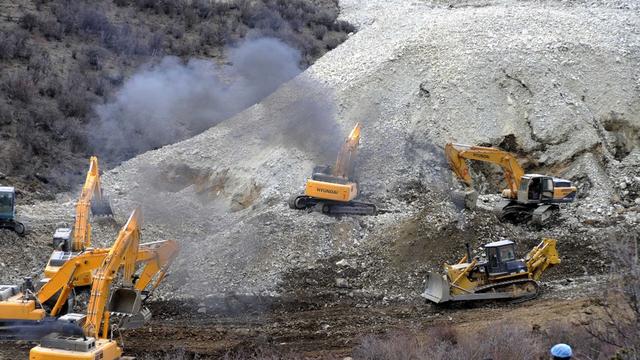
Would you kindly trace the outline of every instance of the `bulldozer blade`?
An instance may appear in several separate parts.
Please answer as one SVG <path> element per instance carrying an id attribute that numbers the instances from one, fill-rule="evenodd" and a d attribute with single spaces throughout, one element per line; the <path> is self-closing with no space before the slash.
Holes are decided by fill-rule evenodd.
<path id="1" fill-rule="evenodd" d="M 113 211 L 111 207 L 110 202 L 106 199 L 96 200 L 98 199 L 93 199 L 91 205 L 91 211 L 94 216 L 113 216 Z"/>
<path id="2" fill-rule="evenodd" d="M 448 281 L 445 276 L 435 273 L 429 272 L 427 276 L 427 286 L 425 290 L 421 296 L 435 303 L 441 303 L 446 302 L 450 300 L 450 286 Z"/>

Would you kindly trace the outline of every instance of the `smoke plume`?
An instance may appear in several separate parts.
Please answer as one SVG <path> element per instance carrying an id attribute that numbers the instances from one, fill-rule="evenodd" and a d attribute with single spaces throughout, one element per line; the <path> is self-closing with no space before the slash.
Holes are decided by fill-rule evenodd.
<path id="1" fill-rule="evenodd" d="M 145 67 L 129 79 L 117 93 L 113 101 L 96 107 L 95 137 L 93 141 L 99 154 L 112 160 L 122 160 L 142 152 L 182 140 L 197 134 L 252 105 L 271 93 L 280 85 L 300 73 L 300 53 L 278 40 L 270 38 L 262 38 L 247 41 L 236 47 L 227 50 L 229 65 L 220 66 L 209 60 L 191 59 L 185 63 L 176 57 L 166 57 L 156 64 Z"/>

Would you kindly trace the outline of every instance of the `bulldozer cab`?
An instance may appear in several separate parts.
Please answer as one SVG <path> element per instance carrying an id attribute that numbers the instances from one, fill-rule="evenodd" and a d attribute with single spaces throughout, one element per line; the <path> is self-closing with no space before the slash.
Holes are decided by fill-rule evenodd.
<path id="1" fill-rule="evenodd" d="M 522 177 L 520 187 L 518 191 L 518 202 L 525 204 L 546 203 L 551 202 L 554 197 L 554 180 L 552 177 L 548 176 L 533 174 L 527 174 Z"/>
<path id="2" fill-rule="evenodd" d="M 0 220 L 13 220 L 15 217 L 15 189 L 12 187 L 0 187 Z"/>
<path id="3" fill-rule="evenodd" d="M 522 271 L 526 267 L 523 261 L 516 259 L 515 246 L 515 242 L 508 240 L 504 240 L 491 243 L 485 245 L 485 250 L 487 259 L 486 268 L 489 276 L 495 276 L 509 274 Z"/>

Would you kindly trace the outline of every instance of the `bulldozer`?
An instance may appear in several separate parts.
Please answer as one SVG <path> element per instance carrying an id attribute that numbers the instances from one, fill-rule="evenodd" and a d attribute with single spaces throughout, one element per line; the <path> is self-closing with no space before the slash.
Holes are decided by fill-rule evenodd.
<path id="1" fill-rule="evenodd" d="M 560 204 L 574 202 L 578 189 L 568 180 L 540 174 L 526 174 L 514 155 L 508 152 L 494 148 L 449 143 L 445 144 L 445 154 L 448 162 L 454 174 L 468 187 L 464 195 L 464 202 L 466 207 L 473 208 L 478 197 L 477 193 L 473 188 L 473 182 L 466 161 L 467 159 L 491 163 L 498 165 L 502 168 L 508 188 L 503 190 L 501 194 L 503 199 L 496 208 L 496 212 L 501 220 L 516 223 L 524 223 L 543 224 L 557 216 Z"/>
<path id="2" fill-rule="evenodd" d="M 561 262 L 556 247 L 557 240 L 545 238 L 522 259 L 516 259 L 515 242 L 508 240 L 503 240 L 486 244 L 484 248 L 485 254 L 484 258 L 476 257 L 472 258 L 471 252 L 467 243 L 467 254 L 456 264 L 452 265 L 444 264 L 444 276 L 438 273 L 430 272 L 427 279 L 427 287 L 421 296 L 434 303 L 444 303 L 454 301 L 465 301 L 511 299 L 521 301 L 532 299 L 538 296 L 540 291 L 539 280 L 545 270 Z"/>
<path id="3" fill-rule="evenodd" d="M 69 313 L 59 319 L 80 330 L 70 333 L 54 332 L 44 337 L 39 345 L 30 350 L 30 360 L 94 359 L 111 360 L 122 359 L 123 349 L 112 338 L 112 328 L 124 329 L 133 328 L 150 317 L 150 313 L 143 306 L 142 292 L 136 285 L 136 281 L 145 278 L 144 273 L 141 277 L 136 276 L 136 260 L 139 256 L 139 249 L 141 214 L 138 208 L 131 215 L 99 267 L 94 273 L 89 301 L 86 314 Z M 156 274 L 154 286 L 158 286 L 165 276 L 166 264 L 161 271 Z"/>
<path id="4" fill-rule="evenodd" d="M 0 228 L 6 228 L 12 230 L 20 236 L 24 236 L 26 231 L 24 224 L 18 221 L 16 215 L 16 193 L 14 187 L 0 186 Z"/>
<path id="5" fill-rule="evenodd" d="M 318 166 L 314 168 L 311 178 L 306 180 L 304 195 L 292 195 L 289 199 L 288 203 L 291 209 L 315 209 L 325 214 L 336 215 L 375 215 L 378 211 L 374 204 L 354 200 L 358 195 L 358 185 L 353 179 L 354 168 L 361 131 L 361 125 L 357 123 L 346 139 L 341 148 L 334 166 Z"/>

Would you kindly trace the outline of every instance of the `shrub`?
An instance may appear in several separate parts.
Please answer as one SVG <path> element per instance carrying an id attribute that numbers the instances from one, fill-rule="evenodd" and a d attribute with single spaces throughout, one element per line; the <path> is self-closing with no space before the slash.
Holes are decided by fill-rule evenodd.
<path id="1" fill-rule="evenodd" d="M 25 103 L 29 103 L 31 100 L 35 92 L 35 87 L 31 75 L 27 71 L 21 70 L 7 74 L 3 81 L 3 87 L 9 98 L 19 100 Z"/>
<path id="2" fill-rule="evenodd" d="M 48 20 L 41 21 L 38 26 L 40 31 L 47 40 L 61 40 L 64 32 L 63 26 L 54 19 L 46 19 Z"/>
<path id="3" fill-rule="evenodd" d="M 156 56 L 161 54 L 163 49 L 164 49 L 165 38 L 164 34 L 163 34 L 159 32 L 154 32 L 150 37 L 147 47 L 152 55 Z"/>
<path id="4" fill-rule="evenodd" d="M 21 29 L 10 31 L 0 32 L 0 59 L 29 59 L 32 53 L 32 50 L 28 41 L 29 35 L 27 32 Z"/>
<path id="5" fill-rule="evenodd" d="M 38 55 L 31 58 L 27 67 L 27 70 L 31 73 L 33 81 L 37 84 L 42 80 L 48 76 L 51 71 L 51 61 L 50 57 L 48 53 L 43 51 L 37 51 Z"/>
<path id="6" fill-rule="evenodd" d="M 84 66 L 89 68 L 93 70 L 100 70 L 103 66 L 106 61 L 108 54 L 106 50 L 100 47 L 96 46 L 91 46 L 86 48 L 84 52 Z"/>
<path id="7" fill-rule="evenodd" d="M 38 27 L 39 21 L 37 17 L 33 14 L 31 13 L 27 13 L 20 18 L 19 23 L 22 28 L 31 32 L 32 31 L 36 28 Z"/>
<path id="8" fill-rule="evenodd" d="M 49 76 L 44 82 L 43 86 L 39 90 L 40 95 L 49 97 L 54 98 L 59 95 L 62 91 L 62 85 L 59 80 L 57 76 Z"/>
<path id="9" fill-rule="evenodd" d="M 213 21 L 208 22 L 201 24 L 199 31 L 200 37 L 204 44 L 214 46 L 220 46 L 224 44 L 229 37 L 230 33 L 227 23 L 224 18 L 218 18 Z"/>
<path id="10" fill-rule="evenodd" d="M 14 57 L 16 50 L 16 43 L 11 33 L 0 32 L 0 59 L 11 59 Z"/>
<path id="11" fill-rule="evenodd" d="M 323 39 L 326 47 L 329 51 L 335 48 L 340 45 L 340 44 L 346 40 L 346 35 L 343 33 L 331 31 L 332 32 L 327 33 Z"/>
<path id="12" fill-rule="evenodd" d="M 75 117 L 82 118 L 87 114 L 90 108 L 90 100 L 87 96 L 86 91 L 87 85 L 80 71 L 74 70 L 68 74 L 65 84 L 64 84 L 62 96 L 58 97 L 58 107 L 63 114 L 69 117 Z"/>

